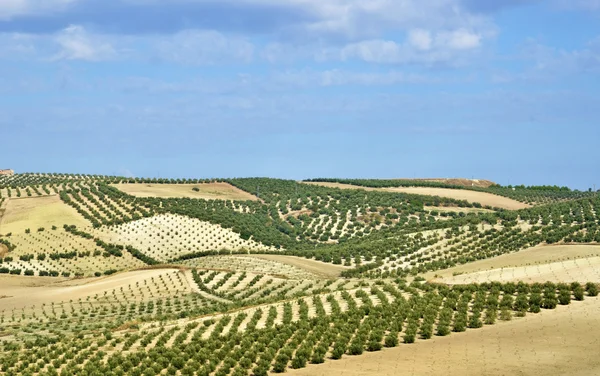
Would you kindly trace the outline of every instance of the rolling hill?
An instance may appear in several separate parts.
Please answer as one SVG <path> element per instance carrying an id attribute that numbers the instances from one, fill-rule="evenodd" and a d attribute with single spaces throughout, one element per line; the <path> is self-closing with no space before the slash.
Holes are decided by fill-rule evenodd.
<path id="1" fill-rule="evenodd" d="M 461 179 L 316 179 L 304 182 L 268 178 L 202 179 L 137 179 L 112 176 L 61 174 L 0 175 L 0 372 L 8 375 L 141 374 L 262 375 L 285 372 L 316 375 L 352 374 L 356 375 L 397 374 L 399 369 L 418 374 L 502 374 L 508 369 L 595 373 L 600 365 L 593 361 L 597 346 L 596 320 L 589 314 L 598 308 L 598 285 L 600 281 L 600 194 L 552 186 L 530 187 L 502 187 L 490 181 Z M 507 362 L 513 348 L 524 356 Z M 573 368 L 562 367 L 568 359 L 578 359 Z M 552 349 L 551 359 L 543 349 Z M 453 364 L 471 364 L 468 369 Z"/>

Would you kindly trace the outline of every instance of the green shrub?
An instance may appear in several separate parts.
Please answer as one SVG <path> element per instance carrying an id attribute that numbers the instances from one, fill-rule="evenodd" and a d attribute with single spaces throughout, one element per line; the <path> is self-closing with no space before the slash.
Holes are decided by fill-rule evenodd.
<path id="1" fill-rule="evenodd" d="M 597 296 L 598 294 L 598 289 L 596 284 L 591 282 L 588 282 L 586 285 L 586 290 L 588 294 L 588 296 Z"/>

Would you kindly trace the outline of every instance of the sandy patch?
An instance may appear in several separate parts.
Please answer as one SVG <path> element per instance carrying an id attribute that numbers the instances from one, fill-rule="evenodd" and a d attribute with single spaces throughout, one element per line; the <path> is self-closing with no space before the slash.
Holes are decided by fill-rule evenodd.
<path id="1" fill-rule="evenodd" d="M 298 370 L 289 369 L 288 373 L 295 376 L 306 375 L 314 376 L 429 375 L 451 376 L 476 375 L 575 375 L 590 376 L 600 374 L 600 360 L 597 356 L 597 350 L 600 345 L 600 316 L 596 315 L 600 308 L 600 301 L 596 298 L 588 298 L 582 302 L 575 302 L 568 306 L 558 306 L 556 310 L 543 311 L 538 314 L 529 314 L 524 318 L 472 330 L 462 333 L 454 333 L 446 337 L 439 337 L 409 345 L 405 345 L 359 356 L 348 356 L 336 361 L 328 360 L 322 365 L 310 365 L 306 368 Z"/>
<path id="2" fill-rule="evenodd" d="M 81 227 L 88 226 L 90 223 L 73 208 L 63 203 L 58 196 L 50 196 L 19 198 L 11 198 L 8 202 L 5 213 L 2 217 L 0 224 L 0 233 L 4 234 L 9 232 L 18 233 L 24 232 L 29 227 L 33 233 L 40 227 L 44 227 L 48 230 L 53 225 L 61 227 L 65 224 L 74 225 Z"/>
<path id="3" fill-rule="evenodd" d="M 256 196 L 241 190 L 227 183 L 221 182 L 217 183 L 189 184 L 119 184 L 113 185 L 118 189 L 131 195 L 139 197 L 186 198 L 210 199 L 233 200 L 259 200 Z M 194 191 L 193 188 L 198 188 L 200 191 Z"/>
<path id="4" fill-rule="evenodd" d="M 280 255 L 249 255 L 252 257 L 275 261 L 298 267 L 325 278 L 335 278 L 340 276 L 341 272 L 348 269 L 348 267 L 318 261 L 294 256 Z"/>
<path id="5" fill-rule="evenodd" d="M 362 187 L 353 185 L 336 183 L 314 182 L 304 182 L 307 184 L 312 184 L 334 188 L 349 189 L 363 189 L 369 191 L 396 192 L 433 196 L 445 197 L 460 200 L 465 200 L 472 203 L 479 203 L 485 206 L 514 210 L 531 207 L 530 205 L 513 200 L 509 198 L 488 193 L 463 189 L 438 188 L 420 187 L 403 187 L 381 188 Z"/>

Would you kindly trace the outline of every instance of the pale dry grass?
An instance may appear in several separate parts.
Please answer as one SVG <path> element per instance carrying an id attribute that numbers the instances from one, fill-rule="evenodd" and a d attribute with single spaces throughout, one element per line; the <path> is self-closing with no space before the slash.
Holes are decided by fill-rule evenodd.
<path id="1" fill-rule="evenodd" d="M 159 269 L 143 270 L 120 273 L 105 277 L 66 280 L 63 278 L 41 277 L 0 276 L 0 296 L 7 296 L 1 300 L 2 309 L 19 309 L 35 305 L 50 304 L 54 302 L 75 300 L 123 287 L 133 286 L 147 279 L 158 278 L 177 269 Z"/>
<path id="2" fill-rule="evenodd" d="M 440 277 L 449 278 L 455 275 L 460 274 L 461 279 L 465 278 L 461 275 L 473 274 L 478 272 L 480 276 L 486 275 L 498 277 L 501 273 L 506 277 L 511 269 L 511 273 L 516 271 L 518 276 L 520 272 L 531 270 L 533 275 L 533 270 L 537 270 L 534 266 L 573 260 L 600 256 L 600 245 L 544 245 L 530 248 L 518 252 L 501 255 L 493 258 L 485 259 L 443 270 L 428 273 L 423 276 L 427 279 L 432 279 L 436 275 Z M 548 265 L 539 271 L 548 270 Z M 499 271 L 505 269 L 505 274 Z"/>
<path id="3" fill-rule="evenodd" d="M 567 306 L 559 306 L 554 310 L 543 310 L 538 314 L 528 314 L 526 317 L 460 333 L 454 333 L 446 337 L 438 337 L 428 340 L 371 353 L 365 353 L 359 356 L 345 356 L 340 360 L 333 361 L 329 360 L 320 365 L 310 365 L 303 369 L 295 370 L 289 369 L 288 373 L 295 376 L 355 376 L 436 375 L 445 376 L 484 375 L 488 376 L 529 375 L 572 375 L 591 376 L 600 374 L 600 360 L 597 356 L 597 350 L 600 345 L 600 316 L 596 315 L 600 308 L 600 301 L 596 298 L 588 298 L 582 302 L 575 302 Z"/>
<path id="4" fill-rule="evenodd" d="M 321 275 L 314 274 L 302 268 L 285 263 L 246 255 L 219 255 L 213 256 L 201 257 L 183 261 L 182 264 L 187 266 L 204 269 L 228 271 L 244 272 L 256 274 L 261 274 L 277 276 L 281 276 L 289 279 L 304 280 L 312 280 L 322 278 Z"/>
<path id="5" fill-rule="evenodd" d="M 316 275 L 318 275 L 324 278 L 334 278 L 339 277 L 342 271 L 349 269 L 348 267 L 318 261 L 294 256 L 280 255 L 273 255 L 270 254 L 266 255 L 250 255 L 256 258 L 279 262 L 285 264 L 291 265 L 305 270 Z"/>
<path id="6" fill-rule="evenodd" d="M 133 269 L 141 267 L 145 264 L 134 257 L 128 252 L 123 252 L 121 257 L 112 256 L 108 257 L 103 257 L 104 250 L 96 244 L 94 240 L 81 237 L 67 232 L 61 228 L 54 230 L 50 229 L 40 232 L 33 228 L 30 234 L 21 233 L 13 234 L 9 239 L 17 248 L 9 254 L 13 257 L 13 261 L 3 263 L 4 267 L 35 271 L 36 275 L 42 270 L 47 271 L 70 272 L 72 277 L 77 273 L 83 273 L 87 275 L 111 269 Z M 78 253 L 89 252 L 89 256 L 55 260 L 48 256 L 54 253 L 74 252 Z M 19 255 L 35 255 L 30 261 L 20 261 Z M 42 253 L 46 254 L 45 260 L 41 260 L 36 256 Z M 98 255 L 94 256 L 97 251 Z"/>
<path id="7" fill-rule="evenodd" d="M 119 184 L 113 185 L 118 189 L 131 195 L 139 197 L 183 198 L 211 199 L 230 200 L 259 200 L 256 196 L 241 190 L 227 183 L 221 182 L 213 183 L 191 184 L 144 184 L 140 183 L 130 184 Z M 198 192 L 194 191 L 193 188 L 199 188 Z"/>
<path id="8" fill-rule="evenodd" d="M 494 211 L 489 209 L 481 208 L 456 207 L 446 207 L 442 206 L 438 207 L 430 206 L 426 206 L 425 205 L 424 210 L 429 211 L 447 212 L 466 213 L 493 213 Z"/>
<path id="9" fill-rule="evenodd" d="M 0 222 L 0 233 L 23 233 L 25 229 L 30 228 L 32 232 L 41 227 L 49 228 L 53 225 L 61 228 L 65 224 L 85 227 L 90 223 L 73 208 L 63 203 L 58 196 L 41 196 L 39 197 L 15 198 L 9 199 L 6 206 L 6 210 Z"/>
<path id="10" fill-rule="evenodd" d="M 363 187 L 348 184 L 321 182 L 305 182 L 305 184 L 311 184 L 334 188 L 347 189 L 361 189 L 369 191 L 398 192 L 413 194 L 444 197 L 459 200 L 465 200 L 472 203 L 479 203 L 485 206 L 514 210 L 531 207 L 529 205 L 506 197 L 495 195 L 490 193 L 461 189 L 440 188 L 420 187 L 402 187 L 380 188 Z"/>
<path id="11" fill-rule="evenodd" d="M 523 281 L 528 283 L 552 281 L 553 282 L 593 282 L 600 283 L 600 257 L 590 257 L 538 265 L 525 266 L 509 268 L 503 268 L 458 275 L 450 277 L 445 277 L 438 281 L 451 284 L 460 284 L 479 283 L 495 281 L 505 282 L 514 281 Z"/>
<path id="12" fill-rule="evenodd" d="M 133 246 L 153 258 L 165 262 L 182 255 L 200 251 L 228 249 L 229 250 L 266 250 L 270 248 L 251 239 L 245 240 L 237 233 L 230 229 L 224 228 L 218 225 L 179 215 L 167 214 L 163 214 L 142 219 L 124 224 L 92 230 L 93 234 L 107 242 Z"/>

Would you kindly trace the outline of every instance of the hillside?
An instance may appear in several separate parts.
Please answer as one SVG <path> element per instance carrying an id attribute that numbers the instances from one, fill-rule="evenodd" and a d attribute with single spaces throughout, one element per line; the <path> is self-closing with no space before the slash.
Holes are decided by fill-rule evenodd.
<path id="1" fill-rule="evenodd" d="M 593 359 L 595 331 L 584 329 L 596 323 L 589 313 L 597 309 L 600 278 L 600 195 L 550 186 L 509 188 L 467 179 L 357 180 L 321 179 L 309 182 L 264 178 L 210 179 L 135 179 L 111 176 L 56 174 L 19 174 L 0 177 L 0 372 L 7 374 L 101 374 L 262 375 L 285 372 L 304 374 L 396 374 L 397 370 L 433 374 L 502 374 L 504 363 L 516 370 L 519 362 L 501 360 L 518 348 L 523 373 L 566 369 L 561 359 L 581 359 L 572 370 L 595 373 L 599 366 Z M 549 332 L 578 336 L 560 341 Z M 552 360 L 541 353 L 544 348 L 553 349 Z"/>

